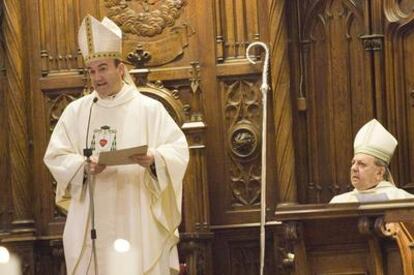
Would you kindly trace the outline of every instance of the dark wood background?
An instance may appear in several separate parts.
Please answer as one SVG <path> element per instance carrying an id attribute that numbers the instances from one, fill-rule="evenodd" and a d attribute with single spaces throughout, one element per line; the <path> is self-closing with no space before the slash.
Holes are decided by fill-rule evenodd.
<path id="1" fill-rule="evenodd" d="M 182 227 L 181 261 L 187 264 L 189 274 L 257 274 L 259 259 L 258 227 L 260 206 L 261 113 L 262 109 L 260 89 L 263 57 L 260 50 L 254 51 L 259 64 L 251 66 L 245 58 L 245 51 L 250 42 L 263 41 L 269 45 L 271 55 L 267 161 L 268 172 L 267 179 L 268 220 L 272 221 L 276 203 L 327 203 L 335 194 L 350 190 L 349 171 L 354 135 L 363 124 L 374 117 L 380 120 L 398 139 L 399 145 L 392 161 L 392 173 L 398 185 L 414 192 L 414 173 L 412 169 L 414 158 L 414 80 L 414 12 L 414 0 L 239 0 L 175 1 L 183 4 L 175 9 L 167 5 L 174 1 L 44 0 L 33 1 L 3 0 L 1 9 L 0 98 L 0 241 L 25 258 L 25 274 L 60 274 L 64 268 L 60 238 L 66 217 L 54 206 L 54 183 L 42 160 L 52 129 L 64 107 L 84 92 L 87 83 L 77 45 L 77 31 L 83 17 L 89 13 L 101 19 L 105 15 L 117 19 L 115 10 L 126 5 L 135 16 L 146 8 L 150 10 L 164 9 L 170 20 L 143 28 L 129 29 L 124 25 L 124 57 L 139 46 L 153 57 L 145 66 L 149 68 L 148 81 L 160 89 L 151 95 L 173 105 L 191 145 L 191 158 L 184 185 L 184 221 Z M 279 229 L 277 225 L 269 227 L 266 271 L 271 274 L 283 271 L 277 260 Z"/>

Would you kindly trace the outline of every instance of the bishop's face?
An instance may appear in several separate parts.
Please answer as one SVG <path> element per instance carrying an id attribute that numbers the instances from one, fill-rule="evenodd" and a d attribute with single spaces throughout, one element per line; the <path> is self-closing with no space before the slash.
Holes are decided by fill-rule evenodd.
<path id="1" fill-rule="evenodd" d="M 366 190 L 374 187 L 383 179 L 384 171 L 384 167 L 378 166 L 375 162 L 375 157 L 367 154 L 361 153 L 357 153 L 352 160 L 350 175 L 352 185 L 358 190 Z"/>
<path id="2" fill-rule="evenodd" d="M 93 87 L 102 98 L 116 94 L 120 91 L 123 85 L 123 81 L 122 81 L 125 69 L 125 65 L 122 63 L 115 65 L 115 59 L 106 59 L 102 60 L 93 61 L 87 64 L 87 68 L 90 76 Z"/>

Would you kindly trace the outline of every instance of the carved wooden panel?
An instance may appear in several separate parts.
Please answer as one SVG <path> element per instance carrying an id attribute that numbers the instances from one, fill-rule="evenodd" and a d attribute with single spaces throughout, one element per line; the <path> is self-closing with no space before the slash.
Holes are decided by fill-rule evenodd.
<path id="1" fill-rule="evenodd" d="M 216 35 L 216 58 L 218 62 L 230 62 L 239 59 L 245 59 L 245 51 L 249 43 L 260 39 L 259 26 L 259 18 L 258 5 L 260 1 L 256 0 L 238 0 L 234 1 L 218 0 L 213 1 L 215 5 Z"/>
<path id="2" fill-rule="evenodd" d="M 217 230 L 214 232 L 215 236 L 214 240 L 213 249 L 215 257 L 213 274 L 244 275 L 255 275 L 259 274 L 260 260 L 259 232 L 258 228 L 251 228 L 237 229 L 233 228 L 231 229 Z M 275 236 L 275 227 L 270 230 L 267 230 L 266 245 L 265 274 L 277 274 L 276 271 L 275 252 L 273 244 Z"/>
<path id="3" fill-rule="evenodd" d="M 370 53 L 365 50 L 361 36 L 369 34 L 368 15 L 368 5 L 363 1 L 331 0 L 320 0 L 316 1 L 299 1 L 299 22 L 300 34 L 299 38 L 300 50 L 297 72 L 298 75 L 295 94 L 298 101 L 296 116 L 306 138 L 297 137 L 297 145 L 299 162 L 306 162 L 305 167 L 301 167 L 300 173 L 307 173 L 307 178 L 301 175 L 299 184 L 306 202 L 327 202 L 334 194 L 346 191 L 350 188 L 349 179 L 349 165 L 353 152 L 352 144 L 355 133 L 361 126 L 375 115 L 375 95 L 373 89 L 373 79 Z M 294 36 L 295 29 L 292 28 L 290 36 Z M 296 10 L 290 10 L 294 15 Z"/>
<path id="4" fill-rule="evenodd" d="M 414 173 L 411 168 L 413 164 L 414 154 L 414 131 L 412 126 L 414 122 L 414 71 L 411 64 L 414 60 L 412 56 L 414 43 L 414 22 L 411 17 L 406 18 L 405 13 L 397 13 L 398 9 L 403 12 L 409 7 L 414 7 L 414 1 L 402 1 L 398 6 L 398 3 L 387 1 L 386 11 L 393 20 L 385 24 L 385 38 L 386 36 L 385 60 L 389 65 L 385 73 L 387 85 L 387 91 L 391 100 L 387 105 L 390 112 L 390 120 L 395 124 L 394 128 L 398 135 L 399 144 L 392 168 L 396 173 L 397 183 L 410 191 L 414 191 Z M 413 13 L 411 9 L 407 15 Z"/>
<path id="5" fill-rule="evenodd" d="M 292 2 L 287 0 L 270 0 L 268 6 L 269 44 L 269 49 L 272 54 L 270 59 L 271 101 L 274 128 L 270 130 L 272 133 L 270 139 L 274 141 L 275 147 L 271 154 L 275 160 L 275 164 L 272 170 L 276 171 L 274 183 L 277 187 L 277 198 L 279 203 L 298 201 L 297 177 L 305 173 L 297 173 L 299 165 L 295 165 L 297 161 L 295 157 L 294 130 L 298 129 L 294 123 L 293 116 L 293 97 L 291 85 L 293 77 L 289 67 L 291 62 L 289 52 L 291 52 L 290 46 L 288 42 L 288 28 L 297 29 L 295 26 L 289 26 L 287 19 L 292 16 L 289 13 L 288 4 Z"/>
<path id="6" fill-rule="evenodd" d="M 81 70 L 84 64 L 78 50 L 77 39 L 77 34 L 80 23 L 84 16 L 89 13 L 99 19 L 106 15 L 120 26 L 124 33 L 123 50 L 123 55 L 125 59 L 137 49 L 144 49 L 151 56 L 146 66 L 158 66 L 179 60 L 181 64 L 190 62 L 194 55 L 196 47 L 189 48 L 189 44 L 195 44 L 196 40 L 190 41 L 195 32 L 195 25 L 190 10 L 195 8 L 194 2 L 185 0 L 135 1 L 92 1 L 66 0 L 62 1 L 52 0 L 40 0 L 39 7 L 40 22 L 38 22 L 40 29 L 40 40 L 41 72 L 44 77 L 50 74 Z M 191 53 L 185 58 L 185 51 Z"/>
<path id="7" fill-rule="evenodd" d="M 260 195 L 261 177 L 260 160 L 261 130 L 260 123 L 262 118 L 261 111 L 262 107 L 261 100 L 261 96 L 257 80 L 245 79 L 230 79 L 222 83 L 224 129 L 227 129 L 224 139 L 227 156 L 227 169 L 228 173 L 226 181 L 231 194 L 227 199 L 228 206 L 226 208 L 229 210 L 256 208 L 260 205 Z"/>
<path id="8" fill-rule="evenodd" d="M 212 6 L 208 2 L 203 7 L 207 10 L 200 15 L 199 31 L 195 36 L 209 38 L 199 49 L 203 61 L 200 60 L 201 76 L 200 83 L 207 127 L 207 158 L 208 178 L 211 204 L 211 223 L 215 225 L 232 224 L 240 224 L 257 221 L 260 207 L 261 166 L 260 162 L 261 146 L 261 115 L 262 111 L 260 90 L 259 92 L 261 65 L 254 66 L 246 63 L 245 50 L 248 44 L 255 40 L 266 39 L 259 31 L 259 26 L 267 22 L 265 16 L 259 17 L 260 7 L 264 7 L 262 1 L 228 1 L 216 0 Z M 268 195 L 274 199 L 269 199 L 269 209 L 274 205 L 275 189 L 274 177 L 268 174 Z M 274 164 L 272 145 L 274 138 L 269 129 L 269 167 Z M 206 31 L 200 31 L 207 21 L 216 28 Z M 215 39 L 215 45 L 210 44 L 211 38 Z M 260 52 L 256 56 L 260 61 Z"/>
<path id="9" fill-rule="evenodd" d="M 188 47 L 190 43 L 189 39 L 194 33 L 194 24 L 191 20 L 189 10 L 194 9 L 194 5 L 193 1 L 181 0 L 138 1 L 115 1 L 103 0 L 104 10 L 101 12 L 118 24 L 123 31 L 124 36 L 123 51 L 125 56 L 133 52 L 138 48 L 145 50 L 150 56 L 147 66 L 158 66 L 167 64 L 177 59 L 182 60 L 185 51 L 192 51 Z M 183 60 L 188 62 L 189 61 L 188 57 Z"/>
<path id="10" fill-rule="evenodd" d="M 259 77 L 255 75 L 240 75 L 236 77 L 228 77 L 220 79 L 219 90 L 220 100 L 214 106 L 222 118 L 219 125 L 223 131 L 215 133 L 214 146 L 219 146 L 219 150 L 215 152 L 215 158 L 221 163 L 216 167 L 225 173 L 213 173 L 209 176 L 214 180 L 210 185 L 212 220 L 213 224 L 243 223 L 257 221 L 256 214 L 260 208 L 261 186 L 261 130 L 262 106 Z M 273 177 L 269 177 L 268 189 L 274 196 L 275 186 L 272 181 Z M 273 206 L 271 201 L 269 207 Z M 271 153 L 269 148 L 269 157 Z"/>
<path id="11" fill-rule="evenodd" d="M 35 248 L 37 252 L 35 259 L 35 274 L 54 275 L 66 275 L 66 268 L 64 258 L 63 245 L 61 239 L 55 239 L 51 238 L 39 241 L 35 244 Z"/>
<path id="12" fill-rule="evenodd" d="M 50 73 L 55 73 L 71 71 L 81 69 L 82 61 L 78 56 L 77 34 L 81 18 L 80 8 L 83 1 L 77 0 L 40 0 L 38 5 L 39 13 L 39 21 L 38 23 L 40 35 L 40 42 L 41 72 L 42 76 L 46 76 Z"/>
<path id="13" fill-rule="evenodd" d="M 8 133 L 7 109 L 6 111 L 7 106 L 5 102 L 5 93 L 8 92 L 6 86 L 7 81 L 6 76 L 4 54 L 2 41 L 0 36 L 0 128 L 4 130 L 0 132 L 0 176 L 3 184 L 0 184 L 0 232 L 5 231 L 10 221 L 10 217 L 9 213 L 10 209 L 10 198 L 11 196 L 8 181 L 8 153 L 8 138 L 7 131 Z M 0 19 L 1 17 L 1 11 L 0 13 Z"/>
<path id="14" fill-rule="evenodd" d="M 405 30 L 403 35 L 399 35 L 399 39 L 395 43 L 401 43 L 400 52 L 398 52 L 396 63 L 399 64 L 398 69 L 401 73 L 401 78 L 402 82 L 399 83 L 397 92 L 397 103 L 399 107 L 399 113 L 404 115 L 399 117 L 399 124 L 405 134 L 400 140 L 399 149 L 399 154 L 402 154 L 401 163 L 405 166 L 404 175 L 400 175 L 400 183 L 409 187 L 414 188 L 414 172 L 410 168 L 413 163 L 414 157 L 414 130 L 412 126 L 414 122 L 414 83 L 413 79 L 414 75 L 414 71 L 411 64 L 414 60 L 412 56 L 414 52 L 411 48 L 414 47 L 414 27 L 410 27 L 409 30 Z"/>

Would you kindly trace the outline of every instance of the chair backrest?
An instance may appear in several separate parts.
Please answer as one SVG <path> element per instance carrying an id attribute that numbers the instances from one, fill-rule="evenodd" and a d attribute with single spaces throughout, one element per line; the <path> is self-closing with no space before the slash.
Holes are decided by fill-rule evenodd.
<path id="1" fill-rule="evenodd" d="M 146 83 L 144 86 L 138 86 L 137 88 L 141 93 L 157 100 L 161 102 L 169 113 L 179 126 L 182 126 L 185 120 L 185 108 L 183 104 L 180 100 L 178 91 L 172 91 L 166 88 L 159 84 Z"/>

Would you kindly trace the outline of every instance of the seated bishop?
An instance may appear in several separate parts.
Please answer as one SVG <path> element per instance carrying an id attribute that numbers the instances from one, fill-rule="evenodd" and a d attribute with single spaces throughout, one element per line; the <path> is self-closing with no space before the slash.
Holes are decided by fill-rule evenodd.
<path id="1" fill-rule="evenodd" d="M 354 156 L 351 163 L 350 176 L 351 182 L 354 188 L 352 191 L 342 194 L 333 197 L 330 203 L 374 202 L 414 198 L 414 196 L 402 189 L 396 187 L 389 169 L 389 164 L 398 143 L 394 136 L 389 133 L 377 120 L 373 119 L 364 125 L 358 132 L 354 141 Z"/>

